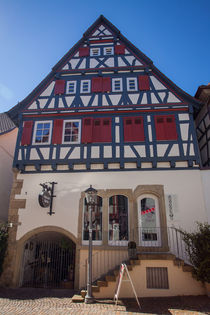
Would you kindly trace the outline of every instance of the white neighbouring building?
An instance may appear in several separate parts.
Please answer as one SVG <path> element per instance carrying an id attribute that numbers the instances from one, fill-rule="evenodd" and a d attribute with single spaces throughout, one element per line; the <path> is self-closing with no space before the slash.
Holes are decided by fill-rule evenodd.
<path id="1" fill-rule="evenodd" d="M 207 217 L 203 194 L 199 152 L 193 115 L 201 109 L 201 103 L 180 89 L 154 66 L 152 61 L 131 43 L 105 17 L 101 16 L 85 33 L 82 38 L 53 68 L 49 74 L 28 97 L 11 110 L 11 115 L 19 114 L 19 129 L 14 159 L 14 171 L 15 177 L 11 196 L 9 218 L 11 223 L 9 249 L 1 282 L 13 286 L 84 288 L 86 283 L 86 267 L 88 248 L 88 220 L 84 192 L 91 184 L 98 192 L 98 205 L 94 208 L 93 237 L 93 274 L 94 280 L 100 279 L 94 289 L 95 297 L 113 297 L 115 284 L 115 275 L 106 275 L 123 261 L 128 259 L 128 242 L 133 241 L 137 244 L 138 260 L 129 260 L 131 276 L 134 280 L 138 296 L 162 296 L 200 294 L 206 293 L 203 285 L 192 278 L 189 265 L 179 266 L 187 262 L 180 234 L 176 228 L 194 230 L 196 221 L 205 222 Z M 38 201 L 38 197 L 43 187 L 54 187 L 54 195 L 51 209 L 42 207 Z M 130 298 L 133 293 L 125 283 L 121 295 Z"/>

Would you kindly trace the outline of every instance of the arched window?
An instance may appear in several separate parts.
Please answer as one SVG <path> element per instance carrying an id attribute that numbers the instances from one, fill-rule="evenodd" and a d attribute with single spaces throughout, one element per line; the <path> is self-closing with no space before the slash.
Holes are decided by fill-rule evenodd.
<path id="1" fill-rule="evenodd" d="M 150 195 L 145 195 L 141 196 L 138 202 L 138 206 L 139 228 L 139 237 L 140 245 L 143 246 L 160 246 L 161 242 L 161 234 L 160 221 L 159 212 L 158 199 L 156 196 Z"/>
<path id="2" fill-rule="evenodd" d="M 97 205 L 93 208 L 92 213 L 92 224 L 93 232 L 92 234 L 93 240 L 95 243 L 101 244 L 102 238 L 102 199 L 99 195 L 97 198 Z M 83 243 L 85 244 L 89 239 L 89 214 L 86 198 L 84 198 L 84 203 L 83 222 Z"/>
<path id="3" fill-rule="evenodd" d="M 117 241 L 128 241 L 128 198 L 122 195 L 115 195 L 109 198 L 109 241 L 110 245 L 112 243 L 116 244 Z"/>

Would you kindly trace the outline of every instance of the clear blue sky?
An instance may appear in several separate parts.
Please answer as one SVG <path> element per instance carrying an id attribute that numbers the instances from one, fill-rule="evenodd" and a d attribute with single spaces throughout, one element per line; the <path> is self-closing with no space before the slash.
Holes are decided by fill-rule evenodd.
<path id="1" fill-rule="evenodd" d="M 116 26 L 121 32 L 125 36 L 154 62 L 155 66 L 186 92 L 194 96 L 199 85 L 208 84 L 210 80 L 210 0 L 106 0 L 102 1 L 92 0 L 0 0 L 0 112 L 7 111 L 28 95 L 51 70 L 51 69 L 63 56 L 82 36 L 89 26 L 102 14 Z"/>

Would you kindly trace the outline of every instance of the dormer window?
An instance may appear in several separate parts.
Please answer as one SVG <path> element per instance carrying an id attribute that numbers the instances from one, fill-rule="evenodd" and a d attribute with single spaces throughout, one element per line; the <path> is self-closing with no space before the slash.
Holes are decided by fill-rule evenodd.
<path id="1" fill-rule="evenodd" d="M 90 56 L 99 56 L 100 54 L 100 48 L 91 48 L 90 51 Z"/>
<path id="2" fill-rule="evenodd" d="M 90 80 L 81 80 L 80 94 L 81 93 L 90 93 Z"/>
<path id="3" fill-rule="evenodd" d="M 104 55 L 113 55 L 113 47 L 105 47 L 104 50 Z"/>

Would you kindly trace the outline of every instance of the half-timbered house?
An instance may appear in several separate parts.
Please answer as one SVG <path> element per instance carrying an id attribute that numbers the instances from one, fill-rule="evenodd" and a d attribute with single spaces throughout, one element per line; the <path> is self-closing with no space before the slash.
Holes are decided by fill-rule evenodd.
<path id="1" fill-rule="evenodd" d="M 201 158 L 201 175 L 204 193 L 204 198 L 207 212 L 208 220 L 210 224 L 210 201 L 209 197 L 210 175 L 210 137 L 209 133 L 210 127 L 210 84 L 206 85 L 199 86 L 199 87 L 195 95 L 195 97 L 203 103 L 200 110 L 196 115 L 195 120 L 197 135 L 200 152 Z"/>
<path id="2" fill-rule="evenodd" d="M 10 233 L 9 254 L 2 282 L 15 286 L 85 287 L 88 235 L 88 226 L 87 207 L 83 193 L 91 184 L 98 192 L 98 203 L 94 210 L 93 231 L 93 254 L 94 280 L 98 279 L 128 258 L 128 244 L 136 244 L 139 257 L 143 260 L 138 266 L 139 260 L 131 260 L 133 276 L 137 282 L 139 296 L 148 296 L 186 294 L 203 294 L 202 285 L 194 280 L 191 275 L 176 266 L 177 262 L 186 260 L 180 235 L 176 228 L 191 229 L 196 221 L 205 221 L 206 217 L 199 166 L 200 160 L 193 115 L 200 107 L 200 103 L 178 87 L 154 66 L 153 62 L 121 34 L 119 30 L 101 15 L 98 20 L 86 31 L 81 39 L 53 68 L 47 77 L 24 100 L 11 110 L 11 115 L 19 114 L 19 130 L 14 159 L 14 170 L 15 176 L 10 207 L 10 219 L 12 226 Z M 96 296 L 112 296 L 115 276 L 109 276 L 106 281 L 113 281 L 111 285 L 99 280 L 99 284 L 108 286 L 95 293 Z M 47 200 L 37 201 L 42 190 L 51 192 L 53 187 L 53 197 L 50 206 Z M 122 294 L 127 297 L 132 295 L 129 289 Z"/>

